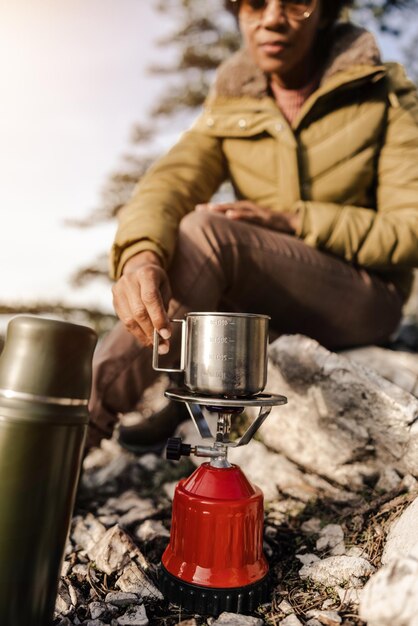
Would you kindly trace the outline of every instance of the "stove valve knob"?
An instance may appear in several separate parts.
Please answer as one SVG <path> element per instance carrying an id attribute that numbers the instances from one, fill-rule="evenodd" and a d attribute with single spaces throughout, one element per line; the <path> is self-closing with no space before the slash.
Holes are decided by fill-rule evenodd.
<path id="1" fill-rule="evenodd" d="M 183 444 L 181 438 L 174 437 L 168 439 L 167 443 L 166 452 L 166 458 L 170 460 L 180 460 L 181 456 L 190 456 L 192 446 L 189 444 Z"/>

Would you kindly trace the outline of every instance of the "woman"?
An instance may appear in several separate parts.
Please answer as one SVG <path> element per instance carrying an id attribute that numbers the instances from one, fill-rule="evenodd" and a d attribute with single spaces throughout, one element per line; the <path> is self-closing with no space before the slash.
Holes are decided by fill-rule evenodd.
<path id="1" fill-rule="evenodd" d="M 229 310 L 269 314 L 275 333 L 303 333 L 334 349 L 386 341 L 399 323 L 402 306 L 410 290 L 412 268 L 418 265 L 418 107 L 415 89 L 398 64 L 382 64 L 373 36 L 349 23 L 337 22 L 346 0 L 235 0 L 227 3 L 238 19 L 244 47 L 221 67 L 203 113 L 172 150 L 154 166 L 142 180 L 130 202 L 123 208 L 112 253 L 114 306 L 121 323 L 108 337 L 96 359 L 90 444 L 110 435 L 118 413 L 133 410 L 142 392 L 155 378 L 150 361 L 153 331 L 156 327 L 162 339 L 160 349 L 170 364 L 178 353 L 178 337 L 168 321 L 189 311 Z M 175 414 L 165 411 L 149 424 L 120 433 L 124 442 L 162 440 L 175 425 Z M 210 204 L 212 195 L 226 178 L 231 179 L 238 200 L 230 203 Z"/>

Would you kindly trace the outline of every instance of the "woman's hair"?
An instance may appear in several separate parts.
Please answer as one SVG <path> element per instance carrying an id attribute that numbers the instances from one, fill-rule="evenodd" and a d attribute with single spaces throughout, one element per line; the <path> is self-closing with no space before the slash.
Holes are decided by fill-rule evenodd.
<path id="1" fill-rule="evenodd" d="M 344 8 L 348 7 L 353 4 L 353 0 L 321 0 L 322 8 L 322 14 L 327 20 L 330 25 L 337 21 L 341 14 Z M 235 1 L 231 0 L 225 0 L 226 8 L 230 11 L 235 15 L 239 14 L 238 13 L 240 4 L 240 0 Z"/>

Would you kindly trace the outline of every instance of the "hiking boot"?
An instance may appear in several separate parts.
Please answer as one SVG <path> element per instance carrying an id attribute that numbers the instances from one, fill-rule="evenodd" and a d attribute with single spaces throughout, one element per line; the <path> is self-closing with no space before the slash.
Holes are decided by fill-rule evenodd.
<path id="1" fill-rule="evenodd" d="M 119 425 L 119 444 L 126 449 L 137 454 L 142 454 L 148 452 L 162 452 L 167 443 L 167 439 L 172 436 L 179 424 L 189 418 L 189 414 L 186 405 L 183 403 L 173 401 L 169 401 L 168 405 L 161 410 L 137 424 L 129 426 Z"/>

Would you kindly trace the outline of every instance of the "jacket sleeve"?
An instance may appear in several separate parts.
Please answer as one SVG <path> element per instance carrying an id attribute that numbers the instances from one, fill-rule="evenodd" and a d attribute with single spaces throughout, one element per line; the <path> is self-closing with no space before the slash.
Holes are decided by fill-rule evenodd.
<path id="1" fill-rule="evenodd" d="M 153 165 L 137 186 L 130 201 L 118 213 L 118 227 L 111 253 L 111 276 L 116 279 L 120 276 L 124 263 L 131 257 L 142 250 L 151 250 L 159 254 L 165 264 L 169 264 L 174 250 L 178 226 L 181 219 L 199 203 L 207 202 L 227 176 L 227 168 L 220 139 L 190 129 L 184 134 L 173 148 Z"/>
<path id="2" fill-rule="evenodd" d="M 377 167 L 376 210 L 354 206 L 345 206 L 329 203 L 302 201 L 297 204 L 295 208 L 301 215 L 301 223 L 298 235 L 310 245 L 327 250 L 352 262 L 371 269 L 409 268 L 418 266 L 418 102 L 415 89 L 412 84 L 404 79 L 402 87 L 391 93 L 386 132 Z"/>

